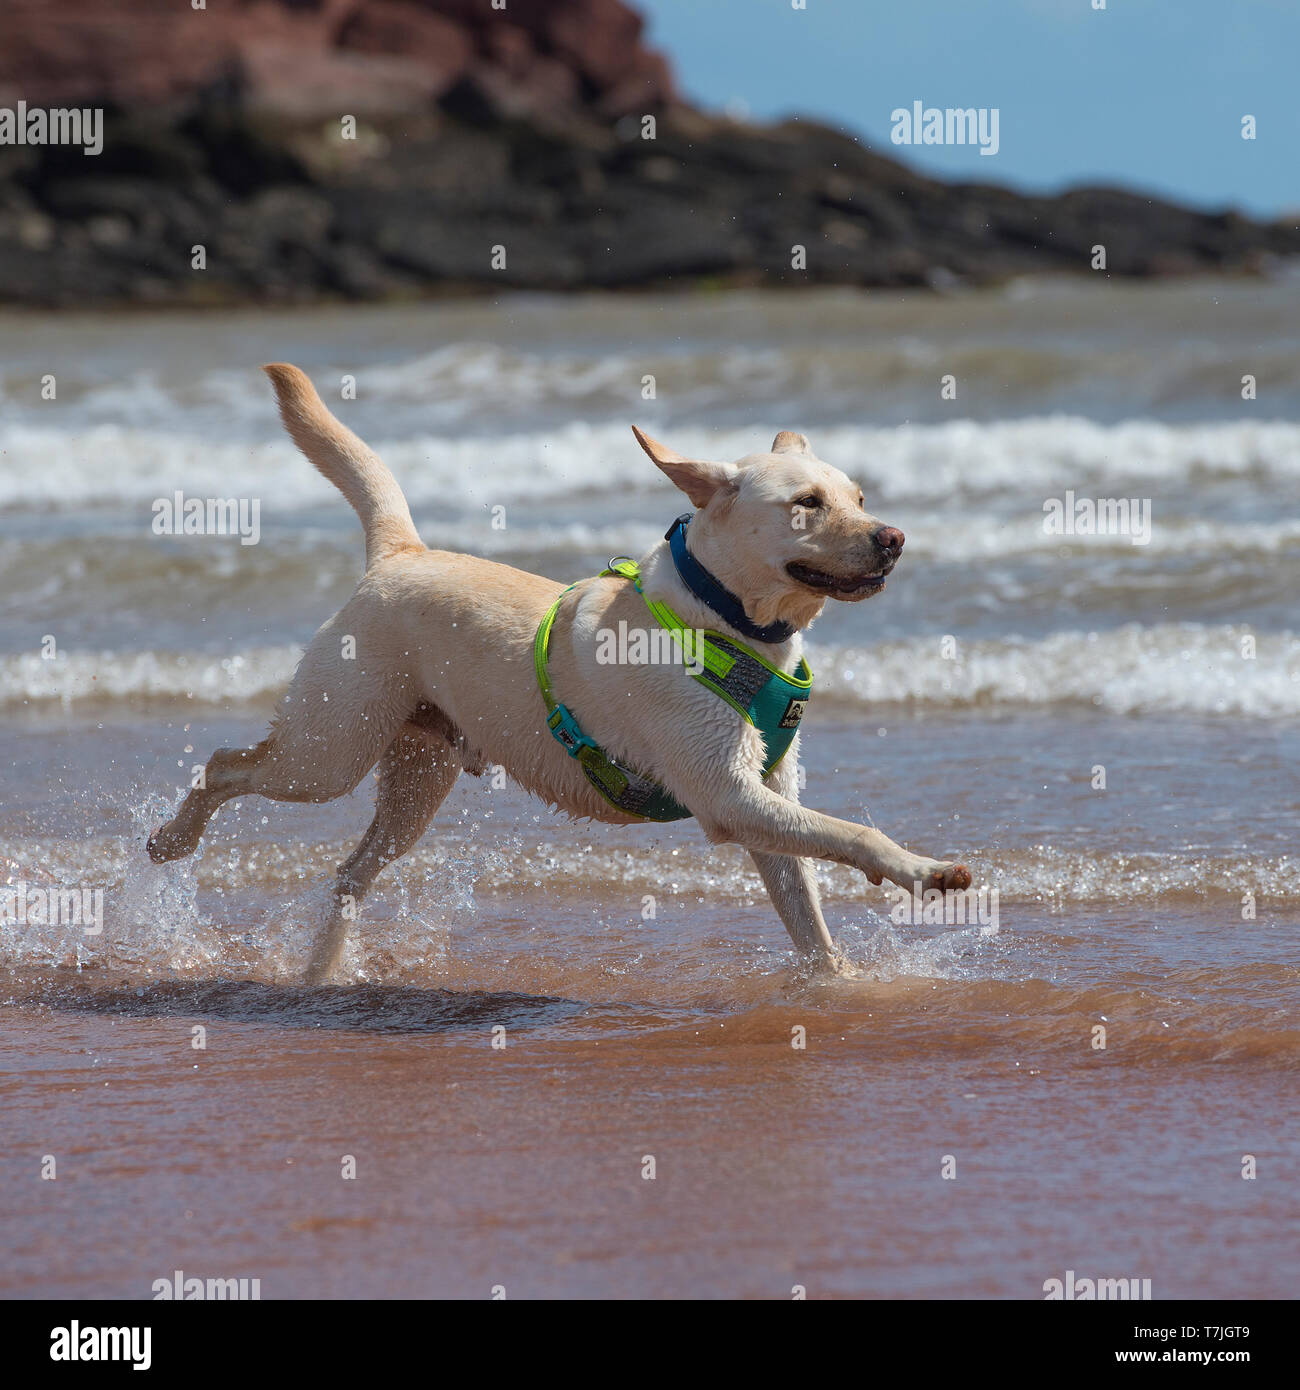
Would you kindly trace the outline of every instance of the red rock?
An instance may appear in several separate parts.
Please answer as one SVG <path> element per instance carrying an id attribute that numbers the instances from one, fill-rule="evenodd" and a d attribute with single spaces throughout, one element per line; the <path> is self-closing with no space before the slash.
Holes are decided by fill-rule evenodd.
<path id="1" fill-rule="evenodd" d="M 621 81 L 640 53 L 641 18 L 617 0 L 571 0 L 571 3 L 548 6 L 545 32 L 558 56 L 568 59 L 584 77 L 603 90 Z"/>
<path id="2" fill-rule="evenodd" d="M 605 121 L 626 111 L 656 110 L 674 100 L 667 62 L 641 44 L 642 20 L 621 0 L 509 0 L 508 10 L 493 10 L 486 0 L 214 0 L 198 12 L 183 0 L 26 0 L 6 0 L 0 51 L 0 105 L 111 104 L 130 109 L 182 105 L 216 83 L 239 92 L 248 108 L 313 119 L 347 113 L 400 113 L 429 104 L 471 78 L 497 109 L 515 114 Z"/>
<path id="3" fill-rule="evenodd" d="M 595 105 L 601 115 L 615 120 L 626 115 L 642 115 L 658 111 L 664 104 L 664 94 L 672 91 L 672 76 L 667 60 L 659 53 L 642 49 L 621 79 L 610 87 L 597 98 Z"/>
<path id="4" fill-rule="evenodd" d="M 338 31 L 337 41 L 342 48 L 374 55 L 396 55 L 419 66 L 426 74 L 429 90 L 438 97 L 463 76 L 470 66 L 475 52 L 474 38 L 465 27 L 444 16 L 399 0 L 369 0 L 346 18 Z"/>

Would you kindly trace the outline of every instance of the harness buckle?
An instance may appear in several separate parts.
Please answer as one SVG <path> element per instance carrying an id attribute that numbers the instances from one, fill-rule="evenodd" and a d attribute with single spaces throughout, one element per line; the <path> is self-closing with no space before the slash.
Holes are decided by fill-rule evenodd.
<path id="1" fill-rule="evenodd" d="M 582 732 L 571 712 L 564 705 L 557 705 L 546 721 L 551 732 L 567 753 L 581 764 L 589 779 L 620 809 L 632 809 L 621 804 L 630 787 L 630 779 L 623 770 L 609 760 L 594 740 Z"/>
<path id="2" fill-rule="evenodd" d="M 584 734 L 571 712 L 563 704 L 557 704 L 549 716 L 547 722 L 552 734 L 571 757 L 578 758 L 584 748 L 598 749 L 598 745 L 588 736 Z"/>

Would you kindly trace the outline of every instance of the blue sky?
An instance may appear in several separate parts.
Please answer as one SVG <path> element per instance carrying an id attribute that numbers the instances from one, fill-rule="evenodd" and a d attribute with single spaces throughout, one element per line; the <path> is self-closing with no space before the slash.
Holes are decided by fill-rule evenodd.
<path id="1" fill-rule="evenodd" d="M 1153 192 L 1204 207 L 1234 206 L 1261 216 L 1300 208 L 1300 0 L 1106 0 L 1105 11 L 1093 11 L 1093 0 L 806 0 L 806 10 L 795 10 L 790 0 L 632 0 L 648 18 L 650 42 L 669 53 L 685 96 L 710 109 L 735 106 L 759 121 L 803 113 L 855 131 L 880 148 L 938 176 L 1000 182 L 1024 189 L 1048 192 L 1083 182 L 1106 182 Z M 890 144 L 890 112 L 919 100 L 936 107 L 998 107 L 1001 149 L 987 158 L 972 146 L 896 147 Z M 1257 117 L 1255 141 L 1241 139 L 1241 118 Z"/>

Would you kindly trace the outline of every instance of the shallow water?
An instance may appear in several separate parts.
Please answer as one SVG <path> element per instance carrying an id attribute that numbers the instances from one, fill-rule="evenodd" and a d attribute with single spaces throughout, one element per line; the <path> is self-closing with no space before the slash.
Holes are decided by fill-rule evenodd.
<path id="1" fill-rule="evenodd" d="M 777 1296 L 1037 1296 L 1053 1276 L 1150 1277 L 1156 1297 L 1289 1297 L 1297 1278 L 1298 858 L 1300 487 L 1300 289 L 1206 285 L 1092 292 L 1026 285 L 1000 297 L 729 296 L 710 301 L 597 300 L 269 315 L 6 322 L 0 342 L 0 766 L 0 883 L 103 890 L 103 926 L 0 921 L 3 1293 L 143 1296 L 171 1273 L 261 1278 L 263 1297 L 394 1295 Z M 194 860 L 155 869 L 141 846 L 213 747 L 254 743 L 302 644 L 355 583 L 361 543 L 352 515 L 282 439 L 255 361 L 278 357 L 359 380 L 359 400 L 336 405 L 395 465 L 425 537 L 570 579 L 649 544 L 680 507 L 630 442 L 629 419 L 677 445 L 734 457 L 793 427 L 866 483 L 871 509 L 908 532 L 906 556 L 883 597 L 830 611 L 811 634 L 819 690 L 803 737 L 809 805 L 874 824 L 923 852 L 964 857 L 997 913 L 960 925 L 891 921 L 892 898 L 844 869 L 822 871 L 828 918 L 859 976 L 827 984 L 805 978 L 744 854 L 708 847 L 693 824 L 628 830 L 569 825 L 513 790 L 463 777 L 417 851 L 381 879 L 348 952 L 343 986 L 297 984 L 333 869 L 369 821 L 369 788 L 321 808 L 243 801 L 220 812 Z M 174 491 L 261 499 L 261 541 L 151 534 L 151 502 Z M 1065 491 L 1151 499 L 1151 539 L 1045 536 L 1042 503 Z M 1249 406 L 1238 397 L 1244 357 L 1270 390 Z M 57 402 L 32 393 L 43 370 L 59 376 Z M 942 371 L 958 373 L 958 402 L 937 400 Z"/>

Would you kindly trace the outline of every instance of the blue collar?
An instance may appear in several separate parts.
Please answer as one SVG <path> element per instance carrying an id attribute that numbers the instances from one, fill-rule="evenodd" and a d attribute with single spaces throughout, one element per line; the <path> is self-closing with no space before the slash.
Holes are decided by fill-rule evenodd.
<path id="1" fill-rule="evenodd" d="M 677 572 L 689 590 L 736 631 L 752 640 L 768 643 L 785 642 L 798 630 L 786 621 L 777 621 L 765 626 L 756 625 L 746 614 L 742 602 L 691 555 L 686 546 L 686 528 L 693 514 L 688 513 L 678 517 L 665 534 Z"/>

